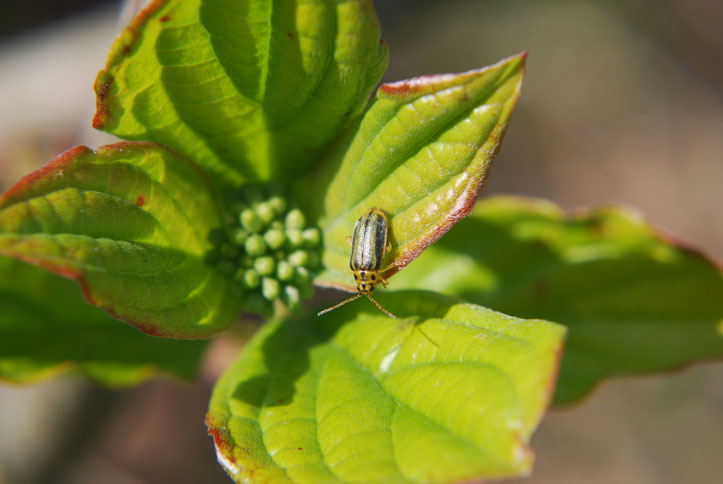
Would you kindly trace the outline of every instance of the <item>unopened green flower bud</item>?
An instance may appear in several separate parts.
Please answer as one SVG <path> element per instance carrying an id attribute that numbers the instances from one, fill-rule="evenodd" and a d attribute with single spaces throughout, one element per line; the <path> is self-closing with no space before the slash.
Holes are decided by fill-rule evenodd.
<path id="1" fill-rule="evenodd" d="M 303 266 L 307 265 L 309 258 L 309 254 L 305 251 L 301 250 L 297 250 L 290 254 L 288 258 L 289 263 L 294 266 Z"/>
<path id="2" fill-rule="evenodd" d="M 311 228 L 303 230 L 302 236 L 308 247 L 315 247 L 319 245 L 320 239 L 320 231 L 316 228 Z"/>
<path id="3" fill-rule="evenodd" d="M 288 262 L 283 260 L 278 263 L 276 268 L 277 276 L 280 281 L 284 281 L 286 282 L 291 281 L 294 277 L 296 272 L 293 266 Z"/>
<path id="4" fill-rule="evenodd" d="M 276 264 L 273 257 L 269 256 L 264 256 L 262 257 L 258 257 L 254 262 L 254 268 L 260 275 L 264 276 L 268 276 L 274 273 Z"/>
<path id="5" fill-rule="evenodd" d="M 280 285 L 278 281 L 271 278 L 265 277 L 262 282 L 262 286 L 261 290 L 264 298 L 270 301 L 275 299 L 279 297 L 280 293 Z"/>
<path id="6" fill-rule="evenodd" d="M 225 195 L 226 209 L 223 228 L 209 231 L 208 238 L 213 247 L 203 258 L 208 264 L 216 267 L 219 273 L 230 279 L 229 290 L 233 296 L 243 299 L 245 310 L 262 314 L 270 313 L 274 301 L 280 299 L 291 309 L 298 308 L 302 299 L 313 296 L 312 275 L 309 269 L 318 264 L 320 257 L 317 247 L 322 243 L 322 234 L 317 227 L 305 227 L 306 218 L 300 209 L 287 210 L 289 205 L 279 185 L 252 183 Z"/>
<path id="7" fill-rule="evenodd" d="M 285 233 L 288 243 L 290 247 L 295 248 L 301 247 L 304 243 L 303 234 L 301 230 L 297 229 L 287 229 Z"/>
<path id="8" fill-rule="evenodd" d="M 305 218 L 301 210 L 297 209 L 293 209 L 287 213 L 285 220 L 286 227 L 292 229 L 303 229 L 305 224 Z"/>
<path id="9" fill-rule="evenodd" d="M 283 300 L 291 310 L 295 310 L 300 306 L 300 302 L 301 298 L 299 289 L 293 286 L 288 285 L 284 287 L 284 291 Z"/>
<path id="10" fill-rule="evenodd" d="M 244 286 L 248 289 L 254 289 L 260 286 L 261 279 L 258 273 L 254 269 L 250 269 L 244 272 L 243 278 L 243 282 Z"/>
<path id="11" fill-rule="evenodd" d="M 304 267 L 295 267 L 295 277 L 294 279 L 298 286 L 308 285 L 311 280 L 311 275 L 308 270 Z"/>
<path id="12" fill-rule="evenodd" d="M 274 210 L 277 215 L 282 215 L 286 208 L 286 202 L 284 198 L 280 196 L 272 196 L 268 201 L 268 202 Z"/>
<path id="13" fill-rule="evenodd" d="M 266 252 L 266 245 L 263 238 L 259 235 L 254 234 L 247 238 L 247 239 L 244 243 L 244 247 L 246 254 L 252 257 L 256 257 L 262 255 Z"/>
<path id="14" fill-rule="evenodd" d="M 255 233 L 259 232 L 262 228 L 263 222 L 256 213 L 252 210 L 247 208 L 243 210 L 240 214 L 239 219 L 242 226 L 249 231 Z"/>
<path id="15" fill-rule="evenodd" d="M 258 216 L 262 221 L 264 225 L 268 225 L 275 217 L 275 213 L 273 207 L 267 202 L 265 201 L 258 204 L 255 211 Z"/>
<path id="16" fill-rule="evenodd" d="M 286 242 L 286 238 L 283 231 L 279 229 L 270 229 L 263 235 L 264 239 L 269 247 L 273 250 L 281 248 Z"/>

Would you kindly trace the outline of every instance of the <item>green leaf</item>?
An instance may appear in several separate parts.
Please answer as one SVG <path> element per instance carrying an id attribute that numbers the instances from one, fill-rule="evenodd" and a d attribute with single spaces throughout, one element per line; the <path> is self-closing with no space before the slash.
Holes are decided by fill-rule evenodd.
<path id="1" fill-rule="evenodd" d="M 378 21 L 370 0 L 331 2 L 320 0 L 253 0 L 241 2 L 229 0 L 155 1 L 139 15 L 113 46 L 105 69 L 96 79 L 97 111 L 93 126 L 126 139 L 157 141 L 186 154 L 221 179 L 237 184 L 245 179 L 292 180 L 304 173 L 326 146 L 350 120 L 359 115 L 387 66 L 387 48 L 380 38 Z"/>
<path id="2" fill-rule="evenodd" d="M 78 371 L 106 385 L 117 386 L 136 384 L 160 372 L 190 379 L 195 375 L 205 342 L 152 338 L 128 326 L 119 323 L 100 310 L 86 304 L 76 284 L 38 268 L 7 257 L 0 257 L 0 372 L 0 379 L 16 383 L 34 382 L 70 370 Z"/>
<path id="3" fill-rule="evenodd" d="M 723 357 L 723 279 L 720 269 L 699 254 L 669 241 L 653 230 L 637 212 L 621 208 L 600 208 L 566 217 L 556 205 L 546 201 L 509 197 L 495 197 L 481 201 L 471 215 L 438 243 L 428 249 L 421 258 L 394 278 L 394 287 L 430 288 L 517 316 L 545 318 L 568 325 L 569 335 L 555 399 L 555 403 L 568 403 L 579 399 L 603 378 L 633 374 L 668 371 L 696 361 Z"/>
<path id="4" fill-rule="evenodd" d="M 357 219 L 372 206 L 386 211 L 390 224 L 390 238 L 393 249 L 386 262 L 394 261 L 387 277 L 412 261 L 429 245 L 438 239 L 472 208 L 494 157 L 498 150 L 521 87 L 525 54 L 520 54 L 490 67 L 461 74 L 423 77 L 381 86 L 377 94 L 376 100 L 364 117 L 356 135 L 345 150 L 340 167 L 331 161 L 326 165 L 332 177 L 324 199 L 320 226 L 324 227 L 325 252 L 322 260 L 326 269 L 317 280 L 319 284 L 349 289 L 353 288 L 348 268 L 350 248 L 347 240 Z"/>
<path id="5" fill-rule="evenodd" d="M 473 305 L 455 302 L 430 292 L 379 293 L 380 301 L 402 319 L 391 320 L 368 301 L 356 301 L 320 318 L 310 315 L 297 319 L 271 323 L 262 329 L 218 382 L 211 400 L 207 423 L 216 443 L 218 458 L 236 482 L 315 483 L 376 482 L 392 483 L 451 482 L 472 478 L 523 475 L 531 465 L 532 455 L 526 445 L 552 394 L 565 328 L 546 321 L 517 319 Z"/>
<path id="6" fill-rule="evenodd" d="M 176 337 L 204 337 L 219 331 L 231 324 L 239 308 L 229 293 L 228 283 L 203 263 L 203 257 L 210 245 L 205 239 L 209 230 L 219 225 L 219 212 L 210 187 L 205 181 L 202 173 L 184 158 L 160 146 L 149 143 L 121 143 L 103 147 L 94 152 L 85 147 L 74 148 L 20 181 L 0 198 L 0 255 L 15 257 L 79 282 L 89 303 L 149 334 Z"/>

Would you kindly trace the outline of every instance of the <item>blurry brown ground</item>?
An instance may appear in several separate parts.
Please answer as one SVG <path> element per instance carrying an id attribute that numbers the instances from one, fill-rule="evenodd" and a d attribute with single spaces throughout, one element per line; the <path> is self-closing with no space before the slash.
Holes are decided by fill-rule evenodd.
<path id="1" fill-rule="evenodd" d="M 723 3 L 717 0 L 551 1 L 383 1 L 376 2 L 392 57 L 387 82 L 423 74 L 462 71 L 486 65 L 522 50 L 530 51 L 523 95 L 484 193 L 518 193 L 549 198 L 570 209 L 604 203 L 625 203 L 641 209 L 652 222 L 720 260 L 723 256 L 723 64 Z M 155 381 L 124 392 L 109 392 L 69 377 L 26 388 L 0 388 L 0 483 L 230 483 L 217 464 L 202 422 L 214 374 L 235 351 L 233 343 L 218 343 L 202 380 L 192 385 Z M 548 414 L 532 442 L 538 456 L 535 471 L 525 483 L 712 483 L 720 480 L 720 459 L 723 454 L 723 364 L 707 364 L 672 375 L 607 382 L 580 406 Z M 92 81 L 118 28 L 115 10 L 107 9 L 0 40 L 0 189 L 63 150 L 80 143 L 97 146 L 113 139 L 88 128 L 93 111 Z"/>

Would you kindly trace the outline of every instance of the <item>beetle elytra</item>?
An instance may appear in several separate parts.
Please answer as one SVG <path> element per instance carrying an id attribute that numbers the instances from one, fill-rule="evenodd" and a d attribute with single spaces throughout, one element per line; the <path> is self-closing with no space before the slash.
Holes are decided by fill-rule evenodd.
<path id="1" fill-rule="evenodd" d="M 319 316 L 337 308 L 360 297 L 365 296 L 376 305 L 379 309 L 390 317 L 396 319 L 394 315 L 382 307 L 371 295 L 379 283 L 387 287 L 388 281 L 382 276 L 386 269 L 382 269 L 382 262 L 385 254 L 391 250 L 391 245 L 388 239 L 389 228 L 387 218 L 383 211 L 377 208 L 371 208 L 360 217 L 355 224 L 351 241 L 351 250 L 350 265 L 357 287 L 357 294 L 337 304 L 318 313 Z"/>

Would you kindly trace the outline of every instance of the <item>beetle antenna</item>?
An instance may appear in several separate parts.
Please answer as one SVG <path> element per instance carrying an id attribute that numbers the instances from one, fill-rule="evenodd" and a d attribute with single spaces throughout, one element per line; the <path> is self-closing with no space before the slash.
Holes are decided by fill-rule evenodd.
<path id="1" fill-rule="evenodd" d="M 347 299 L 333 306 L 323 310 L 318 313 L 317 316 L 320 316 L 344 305 L 347 303 L 352 301 L 358 298 L 363 294 L 360 293 Z"/>
<path id="2" fill-rule="evenodd" d="M 366 294 L 370 301 L 372 301 L 380 310 L 393 319 L 397 320 L 396 316 L 395 316 L 384 308 L 375 300 L 368 294 Z"/>

